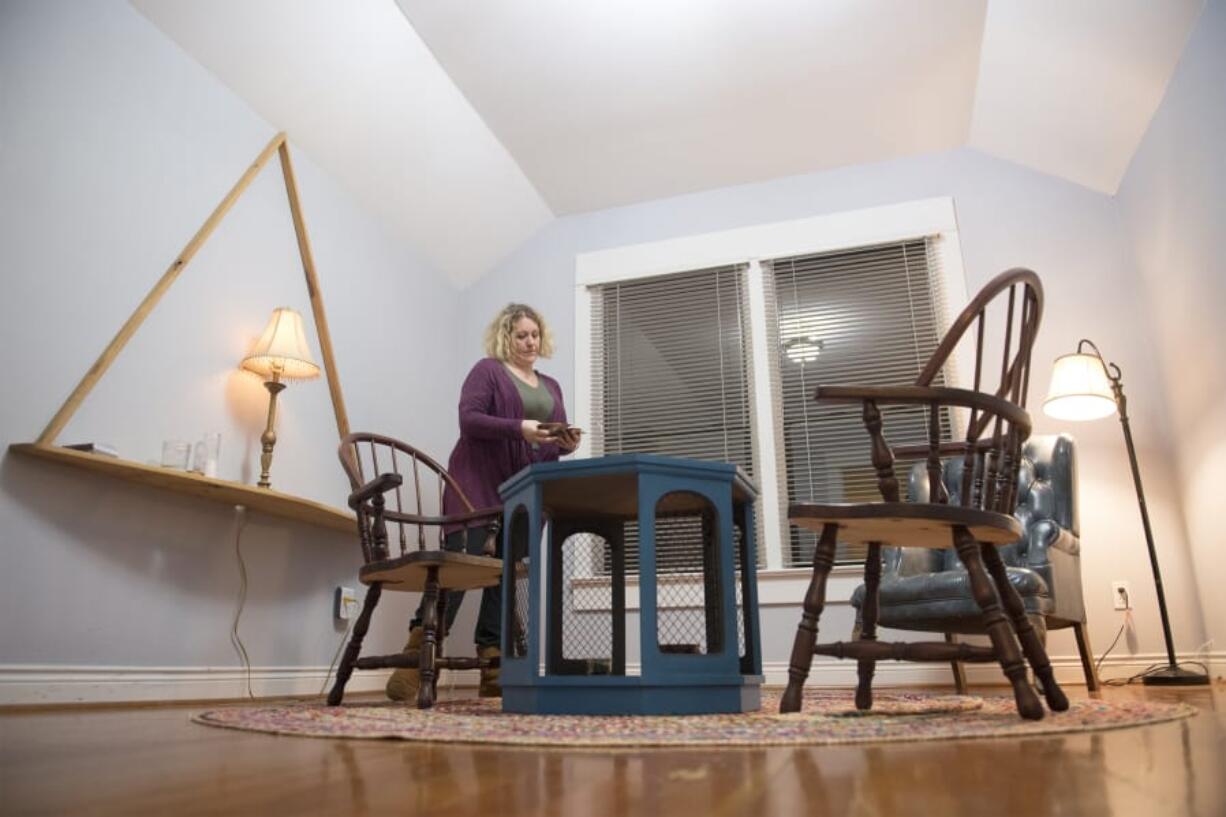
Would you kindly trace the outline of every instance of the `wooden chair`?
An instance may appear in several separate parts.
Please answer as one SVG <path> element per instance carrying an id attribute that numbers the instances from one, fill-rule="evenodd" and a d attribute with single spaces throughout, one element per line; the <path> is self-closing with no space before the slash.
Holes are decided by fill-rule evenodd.
<path id="1" fill-rule="evenodd" d="M 352 433 L 343 440 L 337 453 L 353 488 L 347 504 L 355 511 L 364 565 L 359 569 L 359 581 L 368 586 L 365 600 L 340 664 L 327 704 L 340 705 L 345 687 L 354 669 L 417 668 L 421 677 L 416 706 L 427 709 L 434 704 L 438 673 L 440 669 L 476 669 L 497 666 L 498 658 L 450 657 L 440 654 L 445 632 L 447 590 L 469 590 L 496 585 L 501 579 L 502 560 L 494 557 L 502 513 L 501 507 L 475 510 L 455 480 L 432 458 L 404 442 L 371 433 Z M 422 592 L 424 641 L 418 653 L 358 657 L 370 620 L 383 590 Z M 484 527 L 489 531 L 481 557 L 443 549 L 444 526 Z M 460 514 L 442 514 L 444 486 L 460 497 L 466 510 Z M 389 548 L 388 525 L 394 526 L 397 534 Z M 423 496 L 433 505 L 423 506 Z"/>
<path id="2" fill-rule="evenodd" d="M 1010 583 L 997 547 L 1017 541 L 1023 528 L 1012 512 L 1016 505 L 1019 456 L 1032 427 L 1025 407 L 1031 352 L 1042 313 L 1042 287 L 1036 273 L 1016 268 L 997 276 L 981 290 L 958 317 L 912 386 L 890 387 L 818 386 L 816 400 L 862 404 L 862 417 L 871 442 L 871 461 L 884 502 L 868 504 L 794 504 L 788 509 L 791 523 L 819 532 L 812 573 L 790 659 L 789 681 L 780 706 L 781 713 L 800 710 L 803 686 L 815 653 L 858 661 L 857 709 L 870 710 L 876 660 L 999 662 L 1012 687 L 1019 714 L 1026 719 L 1042 719 L 1043 706 L 1027 679 L 1026 662 L 1032 667 L 1052 711 L 1065 711 L 1069 702 L 1055 680 L 1042 640 L 1028 619 L 1021 599 Z M 883 546 L 954 549 L 966 569 L 973 597 L 980 610 L 991 647 L 941 642 L 882 643 L 876 638 Z M 817 644 L 818 624 L 824 605 L 826 585 L 838 541 L 867 546 L 860 633 L 854 641 Z M 893 450 L 884 437 L 881 405 L 918 405 L 928 409 L 928 442 L 918 450 Z M 903 503 L 893 465 L 896 455 L 923 455 L 932 487 L 926 503 Z M 975 327 L 972 387 L 968 389 L 931 386 L 971 327 Z M 983 386 L 987 325 L 1000 319 L 1000 383 L 993 391 Z M 951 505 L 942 478 L 942 455 L 961 456 L 961 496 Z M 960 412 L 966 415 L 966 437 L 960 442 L 942 439 L 943 420 Z"/>

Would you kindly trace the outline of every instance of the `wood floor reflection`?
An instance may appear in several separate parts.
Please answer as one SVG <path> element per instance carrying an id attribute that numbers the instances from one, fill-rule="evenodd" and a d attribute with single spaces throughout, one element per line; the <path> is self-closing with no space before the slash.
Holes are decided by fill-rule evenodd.
<path id="1" fill-rule="evenodd" d="M 383 741 L 347 741 L 262 735 L 198 726 L 187 720 L 200 706 L 0 712 L 0 814 L 168 815 L 437 813 L 450 815 L 725 815 L 756 814 L 947 815 L 1075 815 L 1079 817 L 1192 815 L 1214 817 L 1226 814 L 1226 691 L 1220 682 L 1211 689 L 1159 690 L 1136 687 L 1106 689 L 1105 697 L 1189 702 L 1200 710 L 1195 718 L 1146 727 L 1052 737 L 798 748 L 608 751 L 454 746 Z"/>

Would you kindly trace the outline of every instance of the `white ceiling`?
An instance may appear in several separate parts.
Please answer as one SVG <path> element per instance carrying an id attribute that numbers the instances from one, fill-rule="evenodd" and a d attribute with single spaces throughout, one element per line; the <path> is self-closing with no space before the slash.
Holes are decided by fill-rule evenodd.
<path id="1" fill-rule="evenodd" d="M 1204 0 L 990 0 L 984 33 L 978 83 L 968 145 L 1114 196 L 1161 99 Z"/>
<path id="2" fill-rule="evenodd" d="M 287 131 L 294 146 L 302 149 L 438 269 L 462 284 L 482 274 L 554 216 L 516 162 L 455 87 L 392 0 L 131 0 L 132 4 L 278 129 Z"/>
<path id="3" fill-rule="evenodd" d="M 462 284 L 479 276 L 554 216 L 835 167 L 968 146 L 1113 195 L 1160 100 L 1204 0 L 730 0 L 534 0 L 530 3 L 501 0 L 131 0 L 134 6 L 289 137 L 438 268 Z"/>
<path id="4" fill-rule="evenodd" d="M 644 0 L 640 2 L 581 2 L 554 0 L 441 3 L 436 0 L 399 0 L 401 7 L 445 69 L 558 214 L 591 210 L 687 192 L 962 146 L 969 127 L 984 16 L 984 0 L 768 0 Z"/>

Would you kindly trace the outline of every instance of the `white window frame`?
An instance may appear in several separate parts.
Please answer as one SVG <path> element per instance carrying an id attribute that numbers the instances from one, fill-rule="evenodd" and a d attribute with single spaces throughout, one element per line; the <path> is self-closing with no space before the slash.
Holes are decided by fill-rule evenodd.
<path id="1" fill-rule="evenodd" d="M 761 260 L 811 254 L 934 236 L 948 323 L 968 301 L 967 289 L 953 198 L 940 197 L 613 248 L 576 255 L 575 280 L 575 422 L 579 427 L 593 429 L 591 390 L 591 286 L 727 265 L 748 264 L 748 285 L 754 413 L 759 419 L 773 416 L 769 378 L 768 345 Z M 792 584 L 800 585 L 809 568 L 785 568 L 779 496 L 787 488 L 777 483 L 775 435 L 753 429 L 758 457 L 756 480 L 760 490 L 766 564 L 759 571 L 761 601 L 765 604 L 776 603 L 775 592 L 762 593 L 767 587 L 793 602 L 800 597 Z M 590 439 L 585 435 L 575 456 L 591 456 Z"/>

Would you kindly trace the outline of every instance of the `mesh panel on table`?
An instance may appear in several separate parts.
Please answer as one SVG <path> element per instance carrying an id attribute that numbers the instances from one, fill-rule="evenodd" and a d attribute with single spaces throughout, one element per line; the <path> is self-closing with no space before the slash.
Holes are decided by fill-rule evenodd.
<path id="1" fill-rule="evenodd" d="M 610 613 L 613 607 L 613 591 L 605 566 L 610 563 L 609 545 L 603 537 L 592 533 L 578 533 L 569 537 L 562 543 L 561 566 L 563 587 L 569 589 L 569 603 L 565 604 L 562 619 L 562 657 L 566 660 L 611 661 L 613 649 L 613 623 Z"/>

